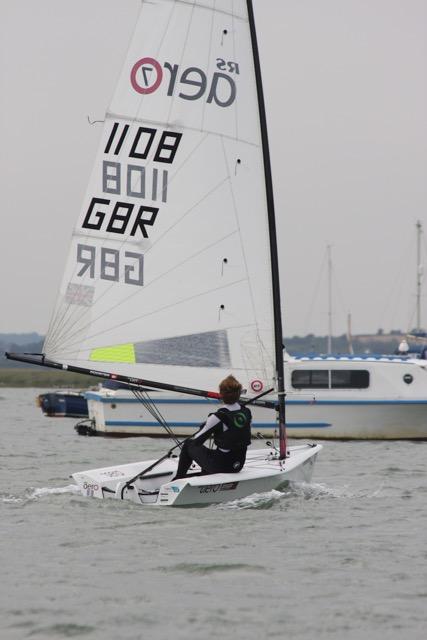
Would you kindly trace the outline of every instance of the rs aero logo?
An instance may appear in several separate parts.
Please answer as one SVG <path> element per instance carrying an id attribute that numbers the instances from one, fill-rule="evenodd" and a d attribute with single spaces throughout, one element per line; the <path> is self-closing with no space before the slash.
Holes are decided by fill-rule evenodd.
<path id="1" fill-rule="evenodd" d="M 143 95 L 151 94 L 158 91 L 160 87 L 164 87 L 168 96 L 177 96 L 184 100 L 194 101 L 202 99 L 209 103 L 214 103 L 223 108 L 227 108 L 235 102 L 237 90 L 234 76 L 240 73 L 238 63 L 226 61 L 220 58 L 216 60 L 217 70 L 210 77 L 201 69 L 197 67 L 189 67 L 182 70 L 179 65 L 166 62 L 162 65 L 155 59 L 150 57 L 143 57 L 133 65 L 130 76 L 131 85 L 136 92 Z"/>

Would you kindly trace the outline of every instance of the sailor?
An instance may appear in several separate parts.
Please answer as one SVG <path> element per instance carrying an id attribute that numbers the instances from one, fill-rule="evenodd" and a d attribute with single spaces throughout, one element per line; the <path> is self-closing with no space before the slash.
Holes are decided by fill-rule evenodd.
<path id="1" fill-rule="evenodd" d="M 182 447 L 175 479 L 184 478 L 194 460 L 201 468 L 203 474 L 228 473 L 237 473 L 242 469 L 245 462 L 247 448 L 251 441 L 251 413 L 249 409 L 238 402 L 243 387 L 231 374 L 219 384 L 219 392 L 224 404 L 215 413 L 209 414 L 207 421 L 195 435 L 185 441 Z M 210 449 L 203 444 L 212 437 L 217 449 Z"/>

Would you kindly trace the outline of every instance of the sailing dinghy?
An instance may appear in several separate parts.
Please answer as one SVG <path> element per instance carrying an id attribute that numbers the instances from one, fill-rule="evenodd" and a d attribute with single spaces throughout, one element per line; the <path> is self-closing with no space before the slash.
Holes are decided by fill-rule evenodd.
<path id="1" fill-rule="evenodd" d="M 178 462 L 167 454 L 163 459 L 86 471 L 73 474 L 84 495 L 103 498 L 131 499 L 139 504 L 194 505 L 225 501 L 279 488 L 291 481 L 309 481 L 320 445 L 287 446 L 286 437 L 281 308 L 274 204 L 265 111 L 252 0 L 196 0 L 188 3 L 176 0 L 143 1 L 141 12 L 123 69 L 105 120 L 100 147 L 72 240 L 68 262 L 41 356 L 11 354 L 7 357 L 125 382 L 141 397 L 141 386 L 218 399 L 217 384 L 232 372 L 244 386 L 246 401 L 277 409 L 279 446 L 251 451 L 240 473 L 201 475 L 198 467 L 185 479 L 171 482 Z M 255 399 L 274 389 L 277 402 Z"/>
<path id="2" fill-rule="evenodd" d="M 238 473 L 226 473 L 202 475 L 199 467 L 194 464 L 190 474 L 185 479 L 173 480 L 177 467 L 177 458 L 168 458 L 157 464 L 159 460 L 154 460 L 74 473 L 72 476 L 85 496 L 103 499 L 113 498 L 133 501 L 138 505 L 171 506 L 201 506 L 244 498 L 250 495 L 264 493 L 286 487 L 291 483 L 310 482 L 317 453 L 321 449 L 321 445 L 301 445 L 289 448 L 287 458 L 282 460 L 273 447 L 249 451 L 244 468 Z"/>

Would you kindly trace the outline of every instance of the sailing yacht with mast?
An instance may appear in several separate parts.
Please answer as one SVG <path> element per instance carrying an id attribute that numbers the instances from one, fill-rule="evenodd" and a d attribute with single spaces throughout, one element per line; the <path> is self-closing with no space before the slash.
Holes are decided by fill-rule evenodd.
<path id="1" fill-rule="evenodd" d="M 421 248 L 423 232 L 423 226 L 421 221 L 417 219 L 416 226 L 417 249 L 416 254 L 416 327 L 406 335 L 408 339 L 425 347 L 427 346 L 427 332 L 422 328 L 421 313 L 422 288 L 424 276 L 424 268 L 422 260 L 422 255 Z M 407 349 L 409 352 L 409 344 Z"/>
<path id="2" fill-rule="evenodd" d="M 85 495 L 133 500 L 139 504 L 184 505 L 218 502 L 276 488 L 294 480 L 309 480 L 320 445 L 287 446 L 280 290 L 275 215 L 265 111 L 252 0 L 198 0 L 190 3 L 173 0 L 142 1 L 142 10 L 112 102 L 107 113 L 100 148 L 73 238 L 59 295 L 41 357 L 8 355 L 13 358 L 126 382 L 139 394 L 141 387 L 174 391 L 206 398 L 218 398 L 217 385 L 230 371 L 243 383 L 248 401 L 277 410 L 279 445 L 250 452 L 243 470 L 235 474 L 196 475 L 170 483 L 177 461 L 171 457 L 72 474 Z M 273 403 L 255 397 L 274 392 Z"/>

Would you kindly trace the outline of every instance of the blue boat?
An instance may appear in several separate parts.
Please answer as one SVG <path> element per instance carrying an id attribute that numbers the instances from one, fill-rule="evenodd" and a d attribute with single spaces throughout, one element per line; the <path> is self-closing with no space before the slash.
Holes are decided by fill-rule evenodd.
<path id="1" fill-rule="evenodd" d="M 87 390 L 80 391 L 69 390 L 65 391 L 54 391 L 38 395 L 36 401 L 37 405 L 42 409 L 43 414 L 49 417 L 60 417 L 83 418 L 88 418 L 88 403 L 85 395 Z M 105 381 L 98 387 L 115 390 L 122 388 L 127 388 L 127 386 L 115 381 Z"/>
<path id="2" fill-rule="evenodd" d="M 81 391 L 60 391 L 41 394 L 36 399 L 37 405 L 41 408 L 44 415 L 51 417 L 62 417 L 83 418 L 88 417 L 88 407 L 86 399 Z"/>

